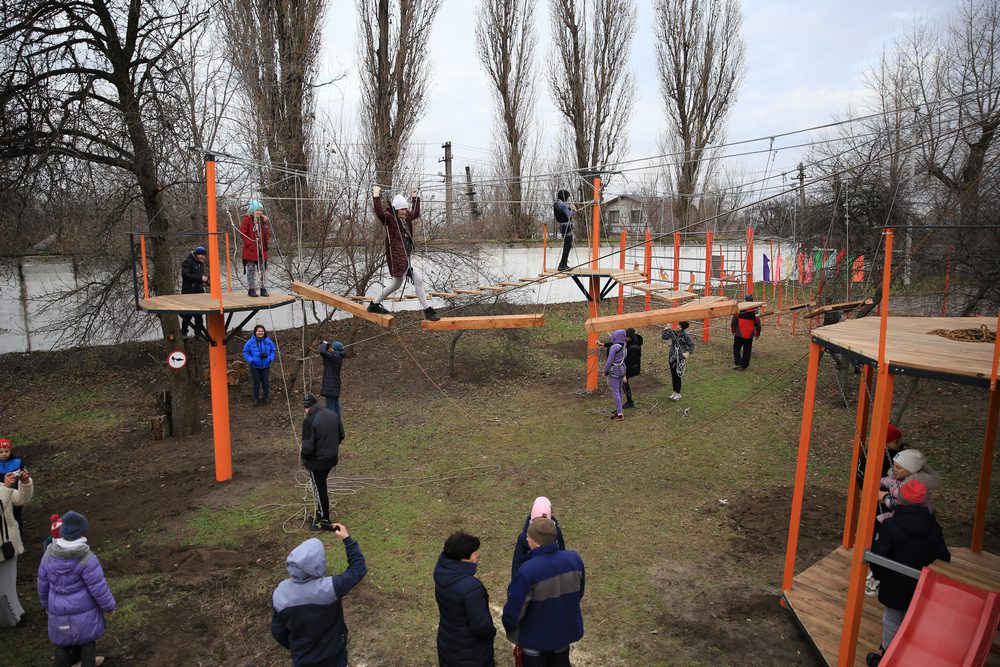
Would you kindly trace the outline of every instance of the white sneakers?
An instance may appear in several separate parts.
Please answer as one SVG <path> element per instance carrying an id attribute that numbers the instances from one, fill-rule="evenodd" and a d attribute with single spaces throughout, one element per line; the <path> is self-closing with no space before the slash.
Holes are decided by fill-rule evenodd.
<path id="1" fill-rule="evenodd" d="M 669 400 L 675 401 L 679 401 L 682 397 L 682 395 L 678 393 L 674 392 L 669 396 Z"/>
<path id="2" fill-rule="evenodd" d="M 877 596 L 879 588 L 879 581 L 873 577 L 872 571 L 869 571 L 867 575 L 865 590 L 865 595 L 871 597 Z"/>

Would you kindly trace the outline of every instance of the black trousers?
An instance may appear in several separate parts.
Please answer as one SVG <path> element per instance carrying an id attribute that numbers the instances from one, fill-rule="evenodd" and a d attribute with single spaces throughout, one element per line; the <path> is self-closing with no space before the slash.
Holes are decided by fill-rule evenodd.
<path id="1" fill-rule="evenodd" d="M 623 382 L 622 388 L 624 393 L 625 398 L 627 403 L 633 403 L 632 393 L 630 388 L 629 379 L 630 378 L 626 377 Z"/>
<path id="2" fill-rule="evenodd" d="M 332 467 L 321 470 L 309 470 L 310 477 L 316 489 L 316 493 L 319 506 L 317 510 L 320 519 L 324 521 L 330 521 L 329 500 L 327 481 L 328 476 L 333 468 Z"/>
<path id="3" fill-rule="evenodd" d="M 181 331 L 182 335 L 186 334 L 190 326 L 194 328 L 195 333 L 204 332 L 207 336 L 207 331 L 205 328 L 203 315 L 199 314 L 183 314 L 181 320 Z"/>
<path id="4" fill-rule="evenodd" d="M 560 230 L 563 235 L 563 246 L 561 259 L 559 265 L 563 266 L 568 264 L 569 255 L 573 245 L 573 224 L 567 223 L 560 223 Z"/>
<path id="5" fill-rule="evenodd" d="M 78 646 L 55 646 L 55 667 L 70 667 L 75 663 L 80 662 L 82 667 L 95 667 L 96 663 L 96 642 L 91 643 Z"/>
<path id="6" fill-rule="evenodd" d="M 563 651 L 559 652 L 543 652 L 539 655 L 535 656 L 524 654 L 522 656 L 522 663 L 523 667 L 571 667 L 569 656 L 569 647 Z"/>
<path id="7" fill-rule="evenodd" d="M 733 347 L 734 366 L 739 366 L 744 369 L 748 368 L 750 362 L 753 342 L 754 338 L 742 338 L 735 335 Z"/>
<path id="8" fill-rule="evenodd" d="M 260 390 L 263 389 L 263 395 L 265 402 L 269 397 L 269 380 L 270 368 L 259 368 L 251 367 L 251 374 L 253 382 L 253 397 L 255 401 L 259 400 L 260 394 Z"/>
<path id="9" fill-rule="evenodd" d="M 671 361 L 669 364 L 669 366 L 672 382 L 672 388 L 674 392 L 680 394 L 682 385 L 682 380 L 681 376 L 677 374 L 675 362 Z"/>

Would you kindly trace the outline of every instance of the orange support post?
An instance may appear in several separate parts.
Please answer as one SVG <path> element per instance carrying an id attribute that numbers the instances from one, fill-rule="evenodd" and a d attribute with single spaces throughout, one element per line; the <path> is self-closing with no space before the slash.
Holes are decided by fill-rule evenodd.
<path id="1" fill-rule="evenodd" d="M 543 224 L 543 272 L 547 272 L 547 243 L 548 237 L 547 228 L 547 224 Z"/>
<path id="2" fill-rule="evenodd" d="M 998 414 L 1000 414 L 1000 393 L 994 388 L 990 393 L 986 431 L 980 471 L 980 477 L 970 549 L 975 553 L 980 553 L 982 549 L 986 520 L 986 515 L 991 477 L 994 460 L 998 426 Z"/>
<path id="3" fill-rule="evenodd" d="M 598 337 L 596 333 L 588 332 L 587 337 L 587 369 L 586 388 L 591 393 L 597 390 L 599 353 L 598 346 Z M 591 265 L 593 269 L 598 269 L 600 217 L 601 178 L 595 175 L 593 183 L 594 187 L 594 209 L 592 233 L 592 260 Z M 599 276 L 591 276 L 589 288 L 589 312 L 591 318 L 599 316 L 600 280 Z"/>
<path id="4" fill-rule="evenodd" d="M 860 382 L 856 415 L 856 426 L 853 440 L 852 453 L 848 492 L 842 543 L 845 548 L 852 548 L 854 541 L 854 527 L 857 521 L 858 499 L 858 482 L 856 472 L 859 461 L 861 448 L 866 446 L 866 442 L 870 416 L 869 401 L 872 385 L 872 367 L 865 363 Z"/>
<path id="5" fill-rule="evenodd" d="M 620 234 L 620 255 L 619 268 L 623 271 L 626 267 L 626 258 L 627 236 L 624 226 Z M 618 305 L 617 312 L 619 315 L 624 313 L 624 286 L 619 282 L 618 295 Z"/>
<path id="6" fill-rule="evenodd" d="M 226 264 L 227 292 L 232 292 L 231 283 L 231 277 L 230 254 L 230 245 L 228 232 L 225 236 Z"/>
<path id="7" fill-rule="evenodd" d="M 885 357 L 888 307 L 892 261 L 893 232 L 890 228 L 885 233 L 882 296 L 883 307 L 880 317 L 878 368 L 872 424 L 869 436 L 869 445 L 854 548 L 852 552 L 851 566 L 838 659 L 838 667 L 854 667 L 865 591 L 866 567 L 864 552 L 872 543 L 874 528 L 872 518 L 876 513 L 882 460 L 884 456 L 885 440 L 891 408 L 894 378 L 889 372 Z"/>
<path id="8" fill-rule="evenodd" d="M 146 251 L 145 236 L 140 234 L 140 252 L 142 272 L 144 297 L 145 299 L 149 299 L 148 279 L 148 275 Z"/>
<path id="9" fill-rule="evenodd" d="M 754 290 L 753 261 L 753 249 L 754 231 L 752 227 L 748 227 L 746 232 L 747 236 L 746 276 L 746 283 L 747 293 L 752 294 L 756 297 L 758 296 Z"/>
<path id="10" fill-rule="evenodd" d="M 807 378 L 800 431 L 799 446 L 786 551 L 784 572 L 781 591 L 786 592 L 792 589 L 799 531 L 804 494 L 812 422 L 821 347 L 818 343 L 810 342 Z"/>
<path id="11" fill-rule="evenodd" d="M 646 285 L 651 284 L 652 264 L 652 244 L 650 231 L 647 225 L 645 232 L 644 255 Z M 644 307 L 645 312 L 651 310 L 651 294 L 647 291 L 645 296 Z"/>
<path id="12" fill-rule="evenodd" d="M 711 296 L 712 292 L 711 284 L 712 274 L 712 261 L 713 231 L 708 231 L 706 237 L 706 256 L 705 275 L 704 296 Z M 703 342 L 709 342 L 710 332 L 710 322 L 707 318 L 703 320 Z"/>
<path id="13" fill-rule="evenodd" d="M 225 341 L 225 324 L 222 307 L 220 280 L 212 276 L 209 281 L 211 295 L 219 300 L 220 308 L 218 313 L 211 313 L 207 315 L 209 336 L 214 342 L 209 348 L 210 377 L 216 480 L 220 482 L 230 480 L 232 476 L 232 466 L 226 352 Z M 217 259 L 219 254 L 216 211 L 215 159 L 211 154 L 206 154 L 206 161 L 208 240 L 210 257 Z"/>

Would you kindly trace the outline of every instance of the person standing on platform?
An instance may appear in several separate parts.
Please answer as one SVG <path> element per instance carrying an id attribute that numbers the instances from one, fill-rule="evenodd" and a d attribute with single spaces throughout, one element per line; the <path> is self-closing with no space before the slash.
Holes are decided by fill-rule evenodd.
<path id="1" fill-rule="evenodd" d="M 343 361 L 346 357 L 346 351 L 344 345 L 339 341 L 330 342 L 321 340 L 319 351 L 323 361 L 323 380 L 320 395 L 326 399 L 326 408 L 335 412 L 342 419 L 342 414 L 339 399 L 341 391 L 341 373 Z"/>
<path id="2" fill-rule="evenodd" d="M 671 345 L 668 355 L 668 363 L 671 375 L 673 393 L 669 396 L 669 400 L 677 401 L 681 399 L 682 378 L 685 372 L 687 359 L 695 350 L 695 343 L 688 332 L 689 322 L 681 321 L 677 330 L 669 326 L 663 329 L 662 339 L 671 341 Z"/>
<path id="3" fill-rule="evenodd" d="M 342 423 L 336 413 L 319 405 L 316 397 L 312 394 L 307 394 L 304 398 L 305 417 L 302 428 L 301 462 L 308 471 L 315 490 L 317 506 L 315 515 L 310 526 L 311 530 L 333 530 L 330 514 L 327 480 L 329 474 L 339 461 L 339 447 L 345 435 Z"/>
<path id="4" fill-rule="evenodd" d="M 556 199 L 553 204 L 553 213 L 560 234 L 563 238 L 563 248 L 557 271 L 565 271 L 570 268 L 568 263 L 569 255 L 573 245 L 574 233 L 574 223 L 573 219 L 577 211 L 576 207 L 568 202 L 570 194 L 566 189 L 560 189 L 556 195 Z"/>
<path id="5" fill-rule="evenodd" d="M 264 284 L 268 257 L 268 250 L 270 235 L 269 224 L 262 205 L 258 200 L 252 199 L 248 202 L 247 215 L 241 220 L 242 258 L 244 270 L 247 277 L 249 297 L 258 297 L 257 285 L 259 281 L 259 295 L 266 298 L 268 294 Z"/>
<path id="6" fill-rule="evenodd" d="M 412 280 L 417 298 L 424 311 L 425 320 L 436 321 L 441 319 L 428 303 L 423 281 L 419 273 L 414 270 L 411 260 L 414 247 L 413 236 L 413 221 L 420 216 L 420 199 L 415 188 L 411 189 L 409 202 L 403 195 L 397 195 L 392 199 L 390 208 L 386 211 L 379 186 L 372 186 L 374 212 L 385 228 L 386 240 L 386 259 L 392 281 L 377 298 L 368 305 L 368 312 L 387 315 L 389 311 L 381 305 L 384 300 L 403 285 L 406 278 Z"/>
<path id="7" fill-rule="evenodd" d="M 742 310 L 731 318 L 731 330 L 734 336 L 733 352 L 734 360 L 734 369 L 746 370 L 750 363 L 753 342 L 761 336 L 761 320 L 757 316 L 757 307 Z M 753 301 L 753 294 L 745 294 L 745 301 Z"/>
<path id="8" fill-rule="evenodd" d="M 208 275 L 205 271 L 205 263 L 207 259 L 207 251 L 204 247 L 200 246 L 191 251 L 181 264 L 182 294 L 195 294 L 204 293 L 209 281 Z M 200 334 L 207 339 L 207 331 L 204 325 L 204 318 L 200 313 L 196 314 L 187 313 L 182 315 L 181 322 L 181 336 L 187 336 L 189 328 L 193 328 L 195 335 Z"/>
<path id="9" fill-rule="evenodd" d="M 253 335 L 246 343 L 243 349 L 243 356 L 249 365 L 253 383 L 253 405 L 257 406 L 262 403 L 270 403 L 269 388 L 269 379 L 270 367 L 274 360 L 277 352 L 276 346 L 268 336 L 264 326 L 257 324 L 254 329 Z M 259 397 L 263 389 L 263 400 Z"/>

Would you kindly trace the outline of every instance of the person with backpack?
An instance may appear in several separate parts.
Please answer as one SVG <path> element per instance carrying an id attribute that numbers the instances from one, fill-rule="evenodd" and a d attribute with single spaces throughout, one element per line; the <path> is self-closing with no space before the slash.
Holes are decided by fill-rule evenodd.
<path id="1" fill-rule="evenodd" d="M 643 337 L 636 332 L 634 328 L 629 328 L 625 330 L 626 332 L 626 348 L 627 352 L 625 364 L 625 375 L 623 379 L 622 388 L 625 399 L 622 407 L 627 409 L 635 407 L 631 390 L 629 379 L 633 377 L 638 376 L 641 372 L 641 357 L 642 353 Z M 613 342 L 605 342 L 605 348 L 610 348 Z"/>
<path id="2" fill-rule="evenodd" d="M 747 370 L 750 362 L 752 351 L 752 346 L 755 339 L 759 339 L 761 332 L 761 321 L 757 314 L 758 309 L 753 307 L 742 310 L 731 318 L 731 330 L 734 337 L 733 349 L 734 363 L 733 369 Z M 753 301 L 753 294 L 745 294 L 745 301 Z"/>
<path id="3" fill-rule="evenodd" d="M 336 467 L 339 461 L 339 447 L 346 434 L 338 414 L 319 405 L 318 400 L 313 394 L 307 394 L 303 400 L 305 416 L 302 427 L 301 462 L 308 472 L 316 495 L 316 511 L 310 526 L 310 530 L 334 530 L 330 515 L 327 479 L 332 469 Z"/>
<path id="4" fill-rule="evenodd" d="M 373 186 L 372 191 L 374 212 L 385 228 L 386 250 L 386 260 L 392 281 L 377 298 L 373 299 L 368 307 L 368 311 L 377 314 L 386 314 L 390 312 L 381 305 L 384 299 L 403 286 L 405 278 L 412 280 L 417 298 L 424 311 L 424 318 L 433 322 L 441 319 L 428 303 L 422 279 L 419 273 L 414 270 L 411 259 L 414 247 L 413 236 L 413 221 L 420 216 L 420 199 L 415 188 L 411 189 L 409 202 L 403 195 L 399 194 L 392 198 L 389 209 L 385 209 L 380 186 Z"/>
<path id="5" fill-rule="evenodd" d="M 253 406 L 261 405 L 260 393 L 263 388 L 263 403 L 269 403 L 269 380 L 270 366 L 274 361 L 277 351 L 275 345 L 268 336 L 265 328 L 262 324 L 254 327 L 254 334 L 246 343 L 243 349 L 243 357 L 249 365 L 253 383 Z"/>
<path id="6" fill-rule="evenodd" d="M 607 360 L 604 367 L 603 373 L 608 379 L 608 384 L 615 401 L 616 410 L 611 417 L 611 421 L 620 421 L 624 420 L 622 396 L 622 386 L 625 376 L 626 359 L 627 355 L 626 334 L 625 330 L 614 330 L 611 336 L 611 344 L 608 348 Z"/>
<path id="7" fill-rule="evenodd" d="M 677 401 L 681 399 L 682 378 L 686 369 L 686 361 L 695 350 L 695 343 L 688 332 L 689 322 L 683 321 L 678 323 L 679 329 L 669 327 L 663 328 L 662 339 L 671 341 L 671 345 L 668 355 L 668 362 L 671 375 L 673 393 L 669 396 L 669 400 Z"/>
<path id="8" fill-rule="evenodd" d="M 268 250 L 270 235 L 270 229 L 263 205 L 257 199 L 251 199 L 248 203 L 247 214 L 242 218 L 240 232 L 242 243 L 242 251 L 241 256 L 245 273 L 247 277 L 249 297 L 258 297 L 256 285 L 260 285 L 259 293 L 260 297 L 267 297 L 268 293 L 264 285 L 264 279 L 268 258 Z"/>
<path id="9" fill-rule="evenodd" d="M 553 204 L 553 213 L 559 232 L 563 238 L 563 246 L 561 258 L 558 267 L 558 271 L 565 271 L 570 268 L 568 263 L 569 255 L 573 245 L 574 231 L 574 225 L 573 218 L 577 210 L 575 206 L 568 202 L 570 194 L 566 189 L 560 189 L 556 195 L 556 199 Z"/>

